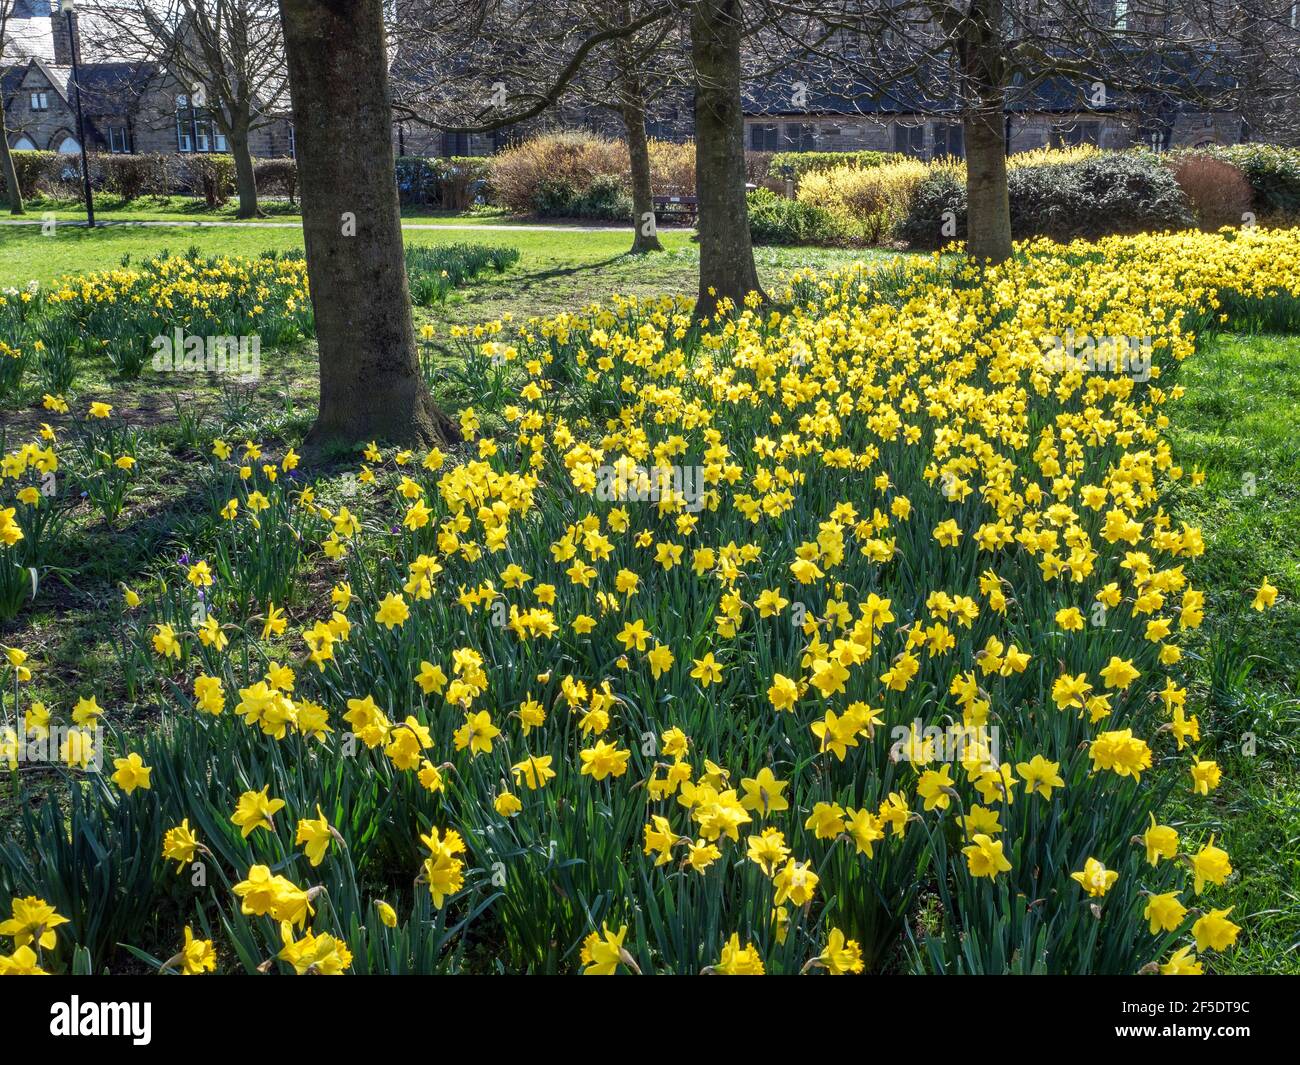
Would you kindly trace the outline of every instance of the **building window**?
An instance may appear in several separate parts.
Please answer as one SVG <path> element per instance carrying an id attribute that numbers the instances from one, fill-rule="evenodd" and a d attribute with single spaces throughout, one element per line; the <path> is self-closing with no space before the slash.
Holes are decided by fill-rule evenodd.
<path id="1" fill-rule="evenodd" d="M 907 125 L 896 122 L 894 126 L 894 152 L 918 158 L 924 155 L 925 125 Z"/>
<path id="2" fill-rule="evenodd" d="M 963 128 L 960 123 L 945 123 L 941 122 L 933 124 L 934 137 L 933 154 L 934 158 L 949 157 L 957 159 L 964 158 L 964 139 Z"/>
<path id="3" fill-rule="evenodd" d="M 1120 31 L 1128 29 L 1128 0 L 1115 0 L 1114 7 L 1114 27 Z"/>
<path id="4" fill-rule="evenodd" d="M 289 122 L 288 127 L 288 154 L 290 158 L 296 158 L 296 143 L 295 128 L 293 124 Z"/>
<path id="5" fill-rule="evenodd" d="M 108 127 L 108 136 L 110 152 L 116 154 L 128 154 L 132 152 L 130 133 L 128 127 Z"/>
<path id="6" fill-rule="evenodd" d="M 13 150 L 26 151 L 32 151 L 36 150 L 36 144 L 32 139 L 24 134 L 19 136 L 12 146 Z"/>
<path id="7" fill-rule="evenodd" d="M 1059 124 L 1053 127 L 1051 133 L 1050 144 L 1052 148 L 1075 147 L 1086 144 L 1095 146 L 1099 144 L 1100 123 L 1082 121 L 1069 124 Z"/>
<path id="8" fill-rule="evenodd" d="M 210 111 L 193 106 L 188 95 L 181 94 L 176 97 L 177 147 L 178 152 L 222 153 L 228 150 L 225 136 L 215 128 Z"/>
<path id="9" fill-rule="evenodd" d="M 189 107 L 188 96 L 183 94 L 176 97 L 177 147 L 178 152 L 188 153 L 193 151 L 192 128 L 192 112 Z"/>
<path id="10" fill-rule="evenodd" d="M 803 123 L 787 123 L 784 128 L 785 144 L 786 150 L 803 152 L 815 150 L 815 129 L 811 124 Z"/>
<path id="11" fill-rule="evenodd" d="M 770 124 L 752 124 L 751 128 L 751 150 L 774 152 L 779 151 L 781 147 L 778 126 Z"/>
<path id="12" fill-rule="evenodd" d="M 48 110 L 48 94 L 44 91 L 34 91 L 30 93 L 30 102 L 31 110 L 36 111 L 43 111 Z"/>
<path id="13" fill-rule="evenodd" d="M 444 132 L 442 136 L 443 142 L 443 155 L 448 158 L 455 157 L 463 157 L 471 154 L 470 136 L 466 133 Z"/>

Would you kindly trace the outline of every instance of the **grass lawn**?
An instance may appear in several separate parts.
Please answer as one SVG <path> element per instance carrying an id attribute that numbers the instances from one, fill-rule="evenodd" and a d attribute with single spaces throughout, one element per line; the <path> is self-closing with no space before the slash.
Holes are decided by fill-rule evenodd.
<path id="1" fill-rule="evenodd" d="M 1208 591 L 1207 614 L 1224 619 L 1217 638 L 1200 648 L 1204 727 L 1224 772 L 1224 786 L 1206 802 L 1179 804 L 1190 825 L 1214 824 L 1238 871 L 1234 917 L 1248 929 L 1238 950 L 1223 956 L 1231 972 L 1300 974 L 1300 568 L 1300 337 L 1226 336 L 1211 341 L 1180 370 L 1188 394 L 1171 408 L 1175 460 L 1206 470 L 1205 485 L 1174 497 L 1173 517 L 1202 527 L 1207 552 L 1188 569 L 1193 582 Z M 1263 615 L 1252 611 L 1242 589 L 1257 586 L 1264 575 L 1282 590 L 1278 608 Z"/>
<path id="2" fill-rule="evenodd" d="M 209 209 L 202 200 L 187 196 L 145 197 L 126 202 L 115 196 L 97 193 L 95 199 L 96 221 L 139 221 L 150 220 L 192 222 L 221 222 L 237 221 L 238 201 L 234 198 L 216 209 Z M 486 208 L 467 214 L 414 205 L 402 208 L 403 218 L 424 223 L 442 223 L 464 225 L 511 223 L 515 221 L 503 208 Z M 56 200 L 39 197 L 25 203 L 27 220 L 38 221 L 50 215 L 59 221 L 85 221 L 85 209 L 80 200 Z M 260 203 L 261 217 L 247 221 L 254 223 L 281 223 L 301 220 L 299 204 L 282 199 L 263 199 Z M 7 208 L 0 203 L 0 219 L 10 218 Z"/>
<path id="3" fill-rule="evenodd" d="M 469 233 L 463 230 L 407 230 L 404 239 L 413 244 L 477 243 L 518 248 L 522 262 L 493 288 L 509 290 L 534 309 L 526 313 L 544 314 L 608 295 L 610 291 L 645 294 L 694 290 L 699 257 L 688 230 L 665 230 L 660 235 L 668 254 L 643 257 L 627 256 L 631 230 L 567 231 L 539 227 Z M 0 287 L 18 286 L 34 279 L 46 284 L 66 274 L 117 267 L 126 255 L 137 261 L 165 249 L 179 253 L 193 246 L 207 255 L 255 256 L 263 251 L 302 248 L 301 231 L 285 228 L 109 227 L 92 231 L 75 227 L 56 227 L 49 237 L 37 227 L 0 227 Z M 758 248 L 756 254 L 761 276 L 768 283 L 780 272 L 811 266 L 826 266 L 889 254 L 873 250 L 806 248 Z M 495 296 L 490 292 L 466 291 L 465 300 Z M 480 317 L 498 313 L 488 309 Z"/>

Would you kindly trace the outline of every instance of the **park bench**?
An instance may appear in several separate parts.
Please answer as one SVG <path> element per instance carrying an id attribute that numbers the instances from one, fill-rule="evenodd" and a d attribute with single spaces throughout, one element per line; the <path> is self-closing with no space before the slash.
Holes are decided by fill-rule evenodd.
<path id="1" fill-rule="evenodd" d="M 667 195 L 652 197 L 657 224 L 667 223 L 694 224 L 698 214 L 698 199 L 694 196 Z"/>

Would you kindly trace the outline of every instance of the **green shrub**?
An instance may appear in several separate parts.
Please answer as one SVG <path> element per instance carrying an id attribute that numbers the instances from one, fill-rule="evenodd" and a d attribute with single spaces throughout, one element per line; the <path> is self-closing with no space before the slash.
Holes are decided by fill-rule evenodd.
<path id="1" fill-rule="evenodd" d="M 404 155 L 396 160 L 397 182 L 402 205 L 420 205 L 452 210 L 464 210 L 471 206 L 486 182 L 491 164 L 491 158 L 474 157 L 428 158 Z"/>
<path id="2" fill-rule="evenodd" d="M 437 203 L 439 170 L 436 159 L 411 156 L 402 156 L 397 158 L 395 168 L 400 201 L 404 205 L 431 205 Z"/>
<path id="3" fill-rule="evenodd" d="M 1188 201 L 1172 172 L 1154 155 L 1144 152 L 1102 153 L 1073 163 L 1013 168 L 1008 175 L 1012 235 L 1017 239 L 1045 237 L 1062 242 L 1083 238 L 1187 228 L 1194 224 Z M 953 240 L 965 240 L 967 201 L 965 188 L 955 168 L 938 168 L 918 186 L 897 235 L 915 248 L 935 248 Z M 945 211 L 954 213 L 955 233 L 944 234 Z"/>
<path id="4" fill-rule="evenodd" d="M 766 189 L 757 189 L 748 194 L 748 212 L 751 237 L 755 244 L 783 245 L 800 244 L 827 245 L 845 243 L 848 238 L 842 226 L 830 212 L 820 207 L 780 196 Z"/>
<path id="5" fill-rule="evenodd" d="M 52 180 L 57 176 L 60 166 L 58 153 L 50 151 L 35 151 L 19 150 L 11 152 L 21 194 L 25 199 L 30 198 L 47 188 Z M 5 176 L 0 172 L 0 189 L 5 189 Z"/>
<path id="6" fill-rule="evenodd" d="M 228 201 L 235 189 L 235 169 L 233 157 L 229 155 L 213 154 L 194 154 L 184 158 L 179 167 L 179 183 L 181 188 L 192 195 L 202 198 L 209 209 L 214 209 Z"/>
<path id="7" fill-rule="evenodd" d="M 254 158 L 254 171 L 257 188 L 260 195 L 284 196 L 292 204 L 296 198 L 298 186 L 298 173 L 296 160 L 292 158 Z"/>
<path id="8" fill-rule="evenodd" d="M 540 217 L 559 217 L 614 221 L 628 221 L 632 216 L 633 208 L 629 194 L 618 175 L 602 174 L 594 177 L 585 189 L 579 191 L 563 179 L 550 179 L 542 181 L 534 195 L 532 210 Z"/>
<path id="9" fill-rule="evenodd" d="M 1281 216 L 1288 219 L 1300 215 L 1300 148 L 1288 148 L 1264 144 L 1242 144 L 1203 149 L 1206 153 L 1233 164 L 1243 171 L 1252 190 L 1252 208 L 1258 216 Z"/>
<path id="10" fill-rule="evenodd" d="M 912 248 L 933 249 L 951 241 L 965 241 L 967 204 L 965 184 L 953 168 L 936 168 L 918 185 L 912 197 L 906 216 L 895 234 Z M 951 234 L 944 234 L 945 214 L 952 212 L 955 229 Z"/>
<path id="11" fill-rule="evenodd" d="M 1025 167 L 1009 173 L 1012 232 L 1017 239 L 1043 235 L 1062 242 L 1074 239 L 1185 228 L 1194 224 L 1187 199 L 1173 174 L 1154 155 L 1144 152 L 1102 154 L 1072 165 L 1049 167 Z"/>
<path id="12" fill-rule="evenodd" d="M 158 154 L 99 154 L 91 156 L 92 181 L 94 187 L 120 197 L 126 203 L 146 195 L 165 196 L 171 191 L 174 179 L 175 157 Z"/>

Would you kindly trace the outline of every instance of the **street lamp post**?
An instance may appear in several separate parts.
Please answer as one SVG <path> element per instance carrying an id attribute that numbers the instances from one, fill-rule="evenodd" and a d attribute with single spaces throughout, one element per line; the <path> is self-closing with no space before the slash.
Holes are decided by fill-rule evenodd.
<path id="1" fill-rule="evenodd" d="M 86 203 L 88 229 L 95 227 L 93 200 L 86 139 L 79 80 L 78 52 L 74 19 L 75 11 L 75 0 L 61 0 L 61 10 L 66 16 L 68 29 L 77 122 L 77 135 L 80 151 L 84 192 Z"/>

